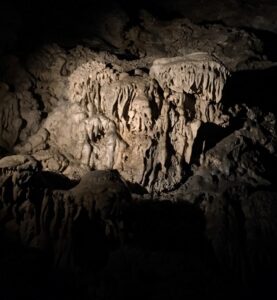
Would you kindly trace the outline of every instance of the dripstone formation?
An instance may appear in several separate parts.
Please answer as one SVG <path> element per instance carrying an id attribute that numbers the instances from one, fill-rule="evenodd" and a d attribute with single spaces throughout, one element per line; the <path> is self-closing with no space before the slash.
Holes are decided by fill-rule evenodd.
<path id="1" fill-rule="evenodd" d="M 140 11 L 137 22 L 131 22 L 127 13 L 117 8 L 109 14 L 111 23 L 102 22 L 92 27 L 88 38 L 81 38 L 70 48 L 61 39 L 60 43 L 45 43 L 26 54 L 0 54 L 0 237 L 5 240 L 16 241 L 25 249 L 34 249 L 48 258 L 51 267 L 73 273 L 68 282 L 73 282 L 81 291 L 85 285 L 84 299 L 116 299 L 116 297 L 132 297 L 132 291 L 136 287 L 139 291 L 136 299 L 146 298 L 145 293 L 153 300 L 156 295 L 170 299 L 173 289 L 176 296 L 174 299 L 189 297 L 190 295 L 222 297 L 226 290 L 234 288 L 234 295 L 241 287 L 246 294 L 262 279 L 277 275 L 276 110 L 266 100 L 274 101 L 275 62 L 264 52 L 266 48 L 262 39 L 247 29 L 240 29 L 222 24 L 194 24 L 186 18 L 175 18 L 172 21 L 157 19 L 147 11 Z M 152 298 L 146 292 L 147 281 L 153 282 Z M 199 277 L 203 279 L 202 289 L 198 289 Z"/>
<path id="2" fill-rule="evenodd" d="M 202 123 L 208 122 L 223 126 L 228 126 L 228 116 L 223 114 L 220 102 L 223 88 L 229 73 L 224 65 L 215 58 L 205 53 L 193 53 L 187 56 L 155 60 L 148 74 L 137 69 L 133 75 L 127 74 L 119 65 L 101 62 L 100 57 L 93 58 L 93 52 L 84 63 L 76 57 L 77 68 L 70 72 L 67 68 L 68 55 L 57 47 L 44 50 L 44 55 L 50 52 L 53 58 L 41 55 L 36 59 L 45 65 L 31 65 L 31 70 L 38 80 L 36 93 L 40 94 L 48 116 L 38 124 L 36 133 L 30 132 L 28 137 L 21 137 L 25 128 L 21 125 L 30 119 L 34 122 L 34 118 L 22 117 L 21 108 L 25 91 L 13 94 L 6 90 L 5 99 L 13 98 L 8 107 L 3 107 L 3 123 L 6 115 L 13 115 L 14 127 L 7 126 L 7 131 L 3 130 L 3 146 L 13 147 L 13 151 L 19 154 L 29 154 L 42 163 L 44 170 L 59 172 L 77 180 L 88 170 L 117 169 L 127 181 L 138 184 L 150 192 L 154 191 L 159 192 L 172 189 L 181 182 L 184 176 L 184 165 L 190 163 L 194 141 L 197 136 L 197 132 Z M 40 110 L 33 107 L 32 114 L 40 121 Z"/>

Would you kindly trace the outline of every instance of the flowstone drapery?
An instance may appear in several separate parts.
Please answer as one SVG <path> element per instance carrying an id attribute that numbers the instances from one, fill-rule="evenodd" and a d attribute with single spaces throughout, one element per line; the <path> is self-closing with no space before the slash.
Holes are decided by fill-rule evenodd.
<path id="1" fill-rule="evenodd" d="M 62 172 L 70 177 L 79 178 L 90 169 L 117 169 L 126 180 L 140 185 L 148 190 L 157 192 L 171 189 L 182 180 L 184 173 L 184 165 L 190 162 L 194 142 L 199 128 L 203 122 L 210 122 L 223 126 L 228 125 L 228 118 L 222 114 L 220 102 L 224 85 L 229 73 L 224 66 L 215 58 L 205 53 L 196 53 L 181 57 L 158 59 L 152 65 L 149 75 L 141 70 L 137 70 L 128 73 L 123 71 L 118 67 L 91 59 L 77 67 L 67 78 L 67 86 L 63 101 L 50 113 L 36 135 L 30 137 L 27 142 L 16 147 L 16 152 L 33 154 L 35 158 L 41 161 L 45 169 Z"/>
<path id="2" fill-rule="evenodd" d="M 76 22 L 76 10 L 69 16 L 68 4 L 62 7 L 54 7 L 56 21 L 51 19 L 48 28 L 47 14 L 17 18 L 20 7 L 10 13 L 4 9 L 4 29 L 20 26 L 12 45 L 0 45 L 0 289 L 2 298 L 13 299 L 23 298 L 36 299 L 43 294 L 46 300 L 60 297 L 90 299 L 199 298 L 226 299 L 226 290 L 230 299 L 262 295 L 276 290 L 271 277 L 277 273 L 277 189 L 276 178 L 277 158 L 276 110 L 274 105 L 276 74 L 276 42 L 271 32 L 262 31 L 260 12 L 255 11 L 255 26 L 230 27 L 230 8 L 239 1 L 231 0 L 224 21 L 221 11 L 199 20 L 199 9 L 195 10 L 194 22 L 184 18 L 153 7 L 154 16 L 145 11 L 121 12 L 104 3 L 101 17 L 94 8 L 78 16 L 85 22 Z M 252 8 L 245 2 L 235 7 L 247 11 Z M 188 5 L 187 0 L 183 13 L 189 18 Z M 63 10 L 64 22 L 60 22 L 59 8 Z M 28 24 L 25 28 L 19 25 L 26 20 Z M 79 0 L 76 7 L 83 7 Z"/>

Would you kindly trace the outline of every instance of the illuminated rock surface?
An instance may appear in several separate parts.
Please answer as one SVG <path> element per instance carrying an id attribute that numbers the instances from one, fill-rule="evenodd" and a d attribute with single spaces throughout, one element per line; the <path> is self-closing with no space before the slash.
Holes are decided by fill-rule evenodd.
<path id="1" fill-rule="evenodd" d="M 269 1 L 263 6 L 232 0 L 225 2 L 214 0 L 199 10 L 192 1 L 173 1 L 165 12 L 161 9 L 169 3 L 152 4 L 154 0 L 147 1 L 149 10 L 124 10 L 128 5 L 122 0 L 119 5 L 103 4 L 104 8 L 83 11 L 78 22 L 73 21 L 77 14 L 77 7 L 86 7 L 84 0 L 77 4 L 68 3 L 65 7 L 56 2 L 50 25 L 41 14 L 28 19 L 19 35 L 1 35 L 0 58 L 0 268 L 0 286 L 7 300 L 27 296 L 31 299 L 231 299 L 251 296 L 266 300 L 275 287 L 277 263 L 276 149 L 277 145 L 275 99 L 277 48 L 275 6 Z M 36 22 L 41 33 L 26 30 Z M 11 17 L 9 31 L 16 25 Z M 22 45 L 17 39 L 28 39 Z M 27 6 L 23 16 L 29 16 Z M 240 11 L 245 17 L 237 18 Z"/>
<path id="2" fill-rule="evenodd" d="M 150 191 L 158 192 L 172 189 L 181 182 L 184 176 L 184 165 L 190 163 L 195 138 L 200 125 L 207 122 L 226 127 L 228 123 L 228 116 L 223 114 L 220 102 L 224 86 L 229 73 L 224 65 L 215 58 L 205 53 L 194 53 L 181 57 L 160 59 L 154 61 L 149 74 L 137 69 L 133 75 L 126 73 L 120 65 L 110 65 L 102 56 L 82 48 L 72 50 L 73 58 L 57 46 L 45 48 L 30 63 L 29 70 L 36 80 L 35 94 L 40 95 L 42 104 L 48 115 L 41 121 L 39 107 L 29 107 L 33 111 L 27 112 L 24 96 L 32 98 L 21 86 L 15 93 L 8 93 L 8 87 L 3 85 L 6 89 L 4 99 L 11 97 L 10 106 L 3 107 L 2 136 L 2 145 L 17 153 L 31 154 L 42 163 L 44 170 L 60 172 L 72 178 L 79 179 L 86 170 L 117 169 L 125 179 L 132 183 L 138 184 Z M 26 139 L 26 129 L 23 122 L 34 123 L 38 130 Z M 6 125 L 5 116 L 13 115 L 13 126 L 19 125 L 15 128 Z M 67 65 L 72 60 L 76 64 L 75 69 L 70 71 Z M 87 57 L 82 51 L 87 52 Z"/>

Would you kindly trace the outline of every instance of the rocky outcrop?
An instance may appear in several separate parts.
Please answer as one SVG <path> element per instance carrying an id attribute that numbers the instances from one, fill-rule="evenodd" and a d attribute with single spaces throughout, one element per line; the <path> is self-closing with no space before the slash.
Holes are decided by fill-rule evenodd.
<path id="1" fill-rule="evenodd" d="M 87 173 L 75 187 L 70 188 L 71 183 L 66 190 L 57 190 L 59 184 L 63 189 L 66 185 L 65 179 L 56 177 L 52 174 L 44 174 L 41 170 L 40 164 L 31 156 L 16 155 L 6 157 L 0 160 L 1 183 L 0 190 L 0 223 L 14 238 L 19 237 L 23 245 L 45 251 L 53 256 L 56 265 L 62 267 L 79 267 L 75 252 L 85 251 L 87 256 L 88 253 L 79 242 L 94 246 L 94 249 L 102 249 L 104 240 L 119 241 L 124 239 L 123 209 L 130 203 L 131 198 L 127 187 L 116 171 L 96 171 Z M 51 179 L 56 182 L 55 190 L 51 184 Z M 85 234 L 80 235 L 79 229 Z M 90 255 L 93 255 L 93 249 L 91 249 Z"/>
<path id="2" fill-rule="evenodd" d="M 4 260 L 9 244 L 19 240 L 25 250 L 46 254 L 50 266 L 71 267 L 70 279 L 80 299 L 91 293 L 92 299 L 129 298 L 186 298 L 196 294 L 200 298 L 216 298 L 218 288 L 225 292 L 218 299 L 226 298 L 226 290 L 233 290 L 230 300 L 241 295 L 233 286 L 258 286 L 261 278 L 275 277 L 277 268 L 276 245 L 276 112 L 273 103 L 275 95 L 276 63 L 269 60 L 276 58 L 274 40 L 261 40 L 250 30 L 205 21 L 195 24 L 184 18 L 160 20 L 143 10 L 131 16 L 120 10 L 113 11 L 109 6 L 109 18 L 104 20 L 100 14 L 94 18 L 88 9 L 89 17 L 81 24 L 74 21 L 74 33 L 78 34 L 80 24 L 88 35 L 66 43 L 63 35 L 58 44 L 49 43 L 43 47 L 18 49 L 11 56 L 4 51 L 0 61 L 0 236 L 5 248 L 0 247 L 0 261 Z M 70 20 L 63 6 L 61 15 L 55 7 L 57 21 L 61 25 L 60 16 Z M 152 285 L 151 296 L 145 291 Z M 94 26 L 87 26 L 93 18 Z M 42 32 L 39 38 L 47 39 Z"/>
<path id="3" fill-rule="evenodd" d="M 172 189 L 184 179 L 183 166 L 190 163 L 194 141 L 201 123 L 209 122 L 225 127 L 228 123 L 228 116 L 223 114 L 220 102 L 224 85 L 229 73 L 219 60 L 205 53 L 197 53 L 175 58 L 155 60 L 149 74 L 137 69 L 133 75 L 124 72 L 120 66 L 101 61 L 91 53 L 87 57 L 83 53 L 80 58 L 75 57 L 75 67 L 67 72 L 64 71 L 72 58 L 56 46 L 44 50 L 30 65 L 30 71 L 37 80 L 36 91 L 41 97 L 47 118 L 42 121 L 36 120 L 37 133 L 17 144 L 14 149 L 17 153 L 31 154 L 40 161 L 45 170 L 60 172 L 72 178 L 80 178 L 87 171 L 93 169 L 117 169 L 126 180 L 140 185 L 148 190 L 157 192 Z"/>
<path id="4" fill-rule="evenodd" d="M 274 172 L 277 164 L 276 145 L 275 117 L 271 113 L 264 116 L 257 110 L 247 108 L 246 115 L 248 116 L 243 127 L 222 140 L 213 148 L 207 151 L 202 157 L 201 165 L 195 168 L 193 175 L 188 180 L 174 195 L 175 199 L 185 200 L 195 204 L 203 210 L 207 224 L 207 235 L 212 243 L 217 255 L 220 259 L 222 264 L 239 276 L 242 276 L 244 280 L 248 280 L 251 275 L 276 268 L 276 258 L 275 254 L 277 225 L 275 221 L 276 207 L 276 180 Z"/>

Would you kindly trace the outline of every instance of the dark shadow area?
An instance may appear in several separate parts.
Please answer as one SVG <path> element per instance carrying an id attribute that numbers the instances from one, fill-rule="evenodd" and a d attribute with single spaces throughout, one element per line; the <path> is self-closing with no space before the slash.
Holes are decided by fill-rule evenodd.
<path id="1" fill-rule="evenodd" d="M 213 147 L 220 141 L 234 130 L 229 127 L 227 128 L 229 129 L 223 128 L 213 123 L 202 123 L 198 131 L 198 133 L 193 145 L 192 154 L 190 163 L 193 164 L 199 164 L 199 160 L 200 156 L 202 153 L 207 151 Z"/>
<path id="2" fill-rule="evenodd" d="M 258 115 L 262 115 L 262 113 L 272 112 L 276 115 L 277 111 L 275 102 L 276 94 L 275 89 L 277 74 L 277 66 L 262 70 L 239 71 L 232 74 L 231 78 L 228 79 L 223 91 L 223 96 L 221 101 L 224 106 L 223 111 L 228 114 L 228 109 L 236 104 L 245 104 L 251 108 L 258 108 L 257 111 Z M 231 116 L 229 126 L 225 128 L 212 123 L 208 123 L 202 124 L 199 130 L 193 146 L 191 163 L 198 163 L 201 153 L 207 151 L 215 146 L 219 142 L 233 132 L 241 128 L 246 120 L 246 110 L 242 109 L 233 119 Z M 259 119 L 257 115 L 257 122 L 264 121 Z"/>
<path id="3" fill-rule="evenodd" d="M 275 102 L 276 94 L 275 89 L 277 74 L 277 67 L 273 67 L 263 70 L 238 71 L 232 74 L 231 78 L 229 78 L 224 88 L 222 102 L 224 106 L 224 110 L 227 112 L 228 108 L 232 107 L 236 104 L 242 104 L 244 103 L 251 108 L 258 107 L 263 112 L 272 112 L 276 115 L 277 111 Z M 230 118 L 230 125 L 226 128 L 222 128 L 222 127 L 212 123 L 206 123 L 201 125 L 194 143 L 192 154 L 191 163 L 198 163 L 201 153 L 207 151 L 215 146 L 221 140 L 236 130 L 242 127 L 246 117 L 245 115 L 246 111 L 240 111 L 235 118 Z M 259 119 L 256 121 L 264 121 Z"/>
<path id="4" fill-rule="evenodd" d="M 247 27 L 245 27 L 241 29 L 243 29 L 247 31 L 248 32 L 255 34 L 263 43 L 263 52 L 267 57 L 269 60 L 273 61 L 277 61 L 277 35 L 276 33 L 264 30 L 251 28 Z"/>
<path id="5" fill-rule="evenodd" d="M 81 0 L 77 1 L 73 0 L 57 0 L 39 1 L 31 0 L 13 1 L 15 0 L 8 1 L 4 0 L 0 5 L 2 19 L 0 23 L 7 32 L 5 37 L 4 43 L 0 44 L 0 50 L 9 53 L 15 52 L 17 54 L 28 53 L 47 43 L 60 43 L 65 47 L 75 47 L 76 43 L 86 37 L 95 25 L 94 20 L 100 15 L 104 15 L 113 9 L 118 3 L 118 1 L 106 0 L 102 1 L 90 0 Z"/>
<path id="6" fill-rule="evenodd" d="M 194 142 L 192 151 L 192 155 L 190 163 L 198 165 L 199 164 L 200 154 L 204 153 L 212 148 L 223 139 L 229 135 L 243 126 L 244 118 L 237 115 L 235 119 L 230 119 L 230 123 L 228 127 L 224 128 L 220 126 L 213 123 L 205 123 L 201 124 L 200 128 L 199 128 L 197 136 Z"/>
<path id="7" fill-rule="evenodd" d="M 145 188 L 137 183 L 133 183 L 129 181 L 127 181 L 128 188 L 130 189 L 131 193 L 133 193 L 141 195 L 146 194 L 148 193 L 146 189 L 147 188 Z"/>
<path id="8" fill-rule="evenodd" d="M 69 178 L 62 174 L 49 171 L 41 171 L 41 172 L 32 177 L 30 184 L 30 185 L 36 189 L 40 189 L 63 190 L 67 190 L 72 188 L 77 185 L 79 181 L 74 180 L 70 180 Z"/>
<path id="9" fill-rule="evenodd" d="M 25 299 L 41 299 L 45 300 L 60 299 L 74 300 L 85 299 L 165 299 L 201 299 L 205 298 L 214 299 L 241 299 L 250 295 L 254 300 L 256 291 L 262 291 L 263 287 L 272 288 L 272 282 L 277 274 L 265 272 L 266 279 L 260 281 L 259 276 L 254 276 L 251 285 L 244 285 L 239 279 L 235 277 L 219 263 L 210 242 L 205 236 L 206 228 L 205 218 L 202 211 L 194 205 L 185 202 L 157 201 L 148 201 L 129 204 L 124 211 L 124 227 L 125 239 L 120 243 L 114 243 L 105 238 L 104 226 L 97 217 L 93 223 L 84 212 L 72 230 L 72 240 L 67 240 L 72 244 L 70 248 L 76 258 L 77 268 L 54 269 L 52 260 L 52 256 L 35 249 L 25 248 L 17 241 L 9 237 L 1 224 L 0 231 L 0 289 L 4 300 Z M 259 286 L 255 286 L 259 279 Z"/>
<path id="10" fill-rule="evenodd" d="M 128 15 L 129 21 L 129 26 L 136 25 L 141 22 L 139 15 L 141 9 L 145 9 L 162 20 L 171 20 L 180 16 L 178 12 L 174 13 L 167 11 L 159 5 L 159 1 L 148 1 L 144 0 L 140 1 L 112 0 L 105 0 L 101 1 L 93 0 L 56 0 L 41 1 L 29 0 L 16 1 L 15 0 L 0 2 L 0 11 L 2 11 L 0 22 L 6 35 L 2 36 L 0 42 L 3 41 L 0 45 L 0 53 L 14 53 L 18 55 L 31 52 L 43 45 L 49 43 L 57 43 L 61 45 L 65 48 L 71 48 L 78 44 L 82 44 L 84 39 L 98 36 L 97 27 L 102 25 L 103 22 L 108 22 L 106 17 L 112 10 L 121 9 Z M 123 53 L 123 58 L 133 59 L 132 55 Z M 123 23 L 128 20 L 121 20 Z"/>
<path id="11" fill-rule="evenodd" d="M 112 252 L 101 276 L 102 284 L 98 291 L 101 295 L 106 293 L 106 299 L 198 299 L 198 297 L 209 297 L 219 300 L 224 289 L 224 282 L 221 271 L 208 241 L 205 237 L 205 221 L 202 212 L 196 207 L 187 203 L 173 203 L 169 201 L 158 202 L 148 201 L 131 205 L 126 211 L 125 221 L 128 238 L 125 244 L 116 251 Z"/>
<path id="12" fill-rule="evenodd" d="M 240 104 L 245 103 L 250 107 L 258 106 L 262 111 L 267 112 L 272 112 L 276 113 L 277 110 L 276 105 L 276 90 L 275 92 L 277 73 L 277 67 L 273 67 L 263 70 L 239 71 L 240 72 L 233 73 L 231 78 L 227 82 L 224 91 L 222 101 L 227 107 L 234 105 L 236 103 Z"/>
<path id="13" fill-rule="evenodd" d="M 117 297 L 131 297 L 135 299 L 180 299 L 185 296 L 191 299 L 198 297 L 210 296 L 219 299 L 223 292 L 226 283 L 223 279 L 222 274 L 211 247 L 205 236 L 205 222 L 203 214 L 198 208 L 186 203 L 156 202 L 151 201 L 131 205 L 125 212 L 125 229 L 127 238 L 123 244 L 112 245 L 105 240 L 102 225 L 89 222 L 85 216 L 75 225 L 73 233 L 73 250 L 79 264 L 78 271 L 73 272 L 53 269 L 48 256 L 37 250 L 24 248 L 18 242 L 9 240 L 1 230 L 0 239 L 1 245 L 0 254 L 0 264 L 1 290 L 7 300 L 20 299 L 63 299 L 120 299 Z"/>
<path id="14" fill-rule="evenodd" d="M 133 18 L 140 20 L 139 19 L 139 15 L 138 15 L 140 10 L 145 10 L 149 11 L 152 15 L 160 20 L 167 21 L 172 20 L 176 18 L 182 17 L 182 15 L 179 11 L 175 10 L 172 10 L 168 11 L 163 4 L 167 2 L 163 0 L 157 1 L 159 0 L 145 0 L 135 1 L 131 2 L 127 0 L 117 0 L 117 1 L 128 13 Z"/>
<path id="15" fill-rule="evenodd" d="M 125 223 L 132 237 L 130 241 L 131 244 L 155 251 L 162 250 L 169 251 L 176 250 L 189 251 L 190 247 L 196 250 L 203 251 L 205 247 L 208 247 L 204 237 L 205 225 L 205 220 L 202 211 L 197 207 L 185 202 L 173 203 L 170 201 L 147 201 L 131 205 L 126 211 Z"/>
<path id="16" fill-rule="evenodd" d="M 206 28 L 209 28 L 210 25 L 218 25 L 223 26 L 225 27 L 226 25 L 224 21 L 222 20 L 214 20 L 212 21 L 208 20 L 204 20 L 202 21 L 197 23 L 198 25 L 203 26 Z"/>
<path id="17" fill-rule="evenodd" d="M 88 273 L 93 273 L 97 272 L 102 269 L 106 262 L 107 261 L 109 252 L 113 250 L 114 246 L 112 242 L 107 239 L 105 235 L 105 226 L 100 222 L 100 218 L 96 218 L 96 217 L 92 220 L 89 218 L 88 213 L 82 210 L 81 215 L 75 223 L 72 232 L 72 245 L 73 255 L 75 263 L 83 272 Z"/>
<path id="18" fill-rule="evenodd" d="M 34 300 L 39 299 L 45 300 L 74 299 L 80 299 L 75 288 L 76 284 L 76 275 L 68 271 L 56 270 L 52 268 L 52 262 L 46 254 L 34 249 L 28 249 L 4 236 L 2 232 L 0 232 L 0 240 L 1 244 L 0 251 L 0 279 L 1 299 L 9 300 L 24 299 Z"/>
<path id="19" fill-rule="evenodd" d="M 50 274 L 50 264 L 49 257 L 37 250 L 31 249 L 27 249 L 16 241 L 12 240 L 3 232 L 3 228 L 0 226 L 0 279 L 1 299 L 9 300 L 22 299 L 27 299 L 34 300 L 38 298 L 43 299 L 49 299 L 49 291 L 53 283 Z M 61 294 L 60 288 L 62 285 L 63 278 L 60 281 L 61 284 L 59 288 L 58 284 L 55 288 L 57 295 Z M 54 297 L 53 299 L 59 299 Z"/>

